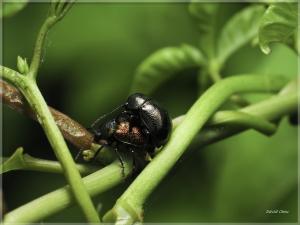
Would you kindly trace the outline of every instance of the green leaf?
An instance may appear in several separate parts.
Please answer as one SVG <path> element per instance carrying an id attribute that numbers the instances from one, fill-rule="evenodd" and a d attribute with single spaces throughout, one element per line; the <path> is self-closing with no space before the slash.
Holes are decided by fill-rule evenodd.
<path id="1" fill-rule="evenodd" d="M 269 46 L 270 42 L 281 42 L 285 43 L 289 41 L 289 40 L 295 32 L 297 28 L 297 18 L 298 20 L 297 12 L 298 6 L 297 8 L 297 3 L 291 3 L 285 2 L 287 3 L 282 3 L 274 4 L 270 5 L 264 14 L 262 18 L 261 23 L 259 29 L 259 41 L 261 50 L 266 54 L 269 54 L 271 50 Z"/>
<path id="2" fill-rule="evenodd" d="M 252 40 L 256 36 L 258 32 L 258 28 L 261 17 L 265 11 L 263 6 L 254 5 L 248 7 L 237 13 L 226 23 L 221 32 L 217 45 L 217 59 L 220 66 L 224 64 L 227 58 L 241 47 Z"/>
<path id="3" fill-rule="evenodd" d="M 217 27 L 217 17 L 220 9 L 219 4 L 215 3 L 206 3 L 194 1 L 192 1 L 189 5 L 189 11 L 192 16 L 196 21 L 197 25 L 197 27 L 199 30 L 201 35 L 200 42 L 200 47 L 203 52 L 210 58 L 214 56 L 215 54 L 216 31 Z"/>
<path id="4" fill-rule="evenodd" d="M 23 150 L 23 148 L 21 147 L 17 149 L 13 155 L 1 164 L 0 169 L 0 174 L 10 171 L 20 169 L 24 167 Z"/>
<path id="5" fill-rule="evenodd" d="M 2 16 L 5 17 L 13 16 L 14 15 L 20 11 L 27 5 L 28 1 L 29 0 L 20 0 L 16 2 L 9 2 L 11 3 L 5 2 L 3 3 L 3 7 Z"/>
<path id="6" fill-rule="evenodd" d="M 179 47 L 167 47 L 159 50 L 155 52 L 143 61 L 136 71 L 132 85 L 131 92 L 142 92 L 148 94 L 152 92 L 160 85 L 170 79 L 181 71 L 188 68 L 198 67 L 205 63 L 204 59 L 200 51 L 196 48 L 189 45 L 185 44 Z"/>
<path id="7" fill-rule="evenodd" d="M 202 3 L 194 1 L 193 1 L 189 4 L 189 8 L 188 9 L 191 15 L 196 19 L 198 28 L 201 32 L 206 33 L 210 31 L 213 23 L 214 23 L 213 18 L 217 13 L 218 11 L 219 5 L 217 4 L 206 3 Z"/>

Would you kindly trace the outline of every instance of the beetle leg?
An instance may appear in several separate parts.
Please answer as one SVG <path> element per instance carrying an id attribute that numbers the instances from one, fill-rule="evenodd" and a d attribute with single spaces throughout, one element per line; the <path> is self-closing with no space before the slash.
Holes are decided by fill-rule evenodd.
<path id="1" fill-rule="evenodd" d="M 117 148 L 114 148 L 114 149 L 119 161 L 120 161 L 121 166 L 122 170 L 122 177 L 125 178 L 125 171 L 124 162 L 122 158 L 120 153 L 119 152 Z"/>
<path id="2" fill-rule="evenodd" d="M 139 151 L 134 151 L 134 149 L 132 148 L 130 148 L 130 151 L 133 162 L 132 161 L 133 165 L 133 170 L 132 177 L 135 177 L 142 169 L 143 167 L 144 169 L 145 163 L 143 156 L 140 153 Z"/>
<path id="3" fill-rule="evenodd" d="M 96 151 L 93 158 L 93 161 L 96 161 L 96 159 L 101 150 L 104 146 L 102 144 L 101 147 L 98 149 Z"/>
<path id="4" fill-rule="evenodd" d="M 134 172 L 137 168 L 137 165 L 136 156 L 134 151 L 131 147 L 130 149 L 130 153 L 132 158 L 133 170 Z M 131 173 L 134 174 L 134 173 L 135 172 Z"/>

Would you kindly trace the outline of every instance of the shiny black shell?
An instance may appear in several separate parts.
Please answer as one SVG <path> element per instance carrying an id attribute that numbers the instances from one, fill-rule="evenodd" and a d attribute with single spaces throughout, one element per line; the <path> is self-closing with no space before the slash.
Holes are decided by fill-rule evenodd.
<path id="1" fill-rule="evenodd" d="M 136 93 L 129 96 L 125 105 L 126 110 L 138 113 L 141 120 L 142 125 L 144 125 L 152 140 L 152 142 L 155 147 L 159 147 L 165 144 L 168 140 L 172 127 L 171 120 L 168 114 L 168 112 L 158 105 L 156 102 L 144 95 L 139 93 Z"/>

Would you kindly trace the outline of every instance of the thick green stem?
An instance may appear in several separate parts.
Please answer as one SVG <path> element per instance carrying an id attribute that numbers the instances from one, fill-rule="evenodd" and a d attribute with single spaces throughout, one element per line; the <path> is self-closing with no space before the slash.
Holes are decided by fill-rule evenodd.
<path id="1" fill-rule="evenodd" d="M 3 224 L 21 223 L 24 224 L 37 222 L 42 220 L 70 206 L 74 201 L 73 195 L 71 194 L 69 186 L 67 186 L 49 193 L 26 204 L 12 211 L 5 215 L 4 219 Z M 111 188 L 123 182 L 123 180 L 126 178 L 122 176 L 121 167 L 118 161 L 98 171 L 83 178 L 84 185 L 85 185 L 88 192 L 92 197 Z M 125 176 L 128 176 L 132 170 L 131 163 L 127 163 L 127 161 L 124 162 L 125 168 Z"/>
<path id="2" fill-rule="evenodd" d="M 0 66 L 0 70 L 4 78 L 9 81 L 13 83 L 23 94 L 31 107 L 36 114 L 39 122 L 43 128 L 46 135 L 54 151 L 56 156 L 60 162 L 64 171 L 66 177 L 76 200 L 82 209 L 86 217 L 89 222 L 100 222 L 97 212 L 91 200 L 81 179 L 81 177 L 77 169 L 76 170 L 76 165 L 71 155 L 62 135 L 57 126 L 45 101 L 37 86 L 35 81 L 32 77 L 28 76 L 24 76 L 14 71 L 4 67 Z"/>
<path id="3" fill-rule="evenodd" d="M 193 139 L 197 134 L 204 124 L 213 114 L 232 94 L 242 92 L 261 92 L 278 91 L 287 82 L 283 78 L 274 76 L 270 77 L 253 75 L 245 75 L 228 78 L 218 82 L 206 91 L 196 102 L 187 113 L 183 121 L 174 131 L 171 136 L 169 141 L 162 151 L 153 159 L 118 200 L 114 208 L 115 210 L 122 209 L 132 215 L 131 211 L 136 213 L 133 216 L 140 220 L 142 219 L 142 207 L 145 201 L 178 160 L 184 152 Z M 109 220 L 113 217 L 112 217 L 112 211 L 107 214 L 105 221 Z"/>

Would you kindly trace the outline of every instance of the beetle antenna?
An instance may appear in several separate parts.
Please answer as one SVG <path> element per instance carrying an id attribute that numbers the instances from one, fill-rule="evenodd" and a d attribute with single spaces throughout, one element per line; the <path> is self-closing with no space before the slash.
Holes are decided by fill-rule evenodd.
<path id="1" fill-rule="evenodd" d="M 109 115 L 110 115 L 116 111 L 122 108 L 123 106 L 124 108 L 124 104 L 120 106 L 119 106 L 111 111 L 111 112 L 108 113 L 103 115 L 97 119 L 92 123 L 91 128 L 95 127 L 98 123 L 99 125 L 100 120 L 101 121 Z"/>
<path id="2" fill-rule="evenodd" d="M 124 162 L 121 155 L 118 150 L 117 148 L 114 148 L 116 155 L 121 165 L 121 173 L 123 178 L 127 177 L 125 175 L 125 169 Z"/>

